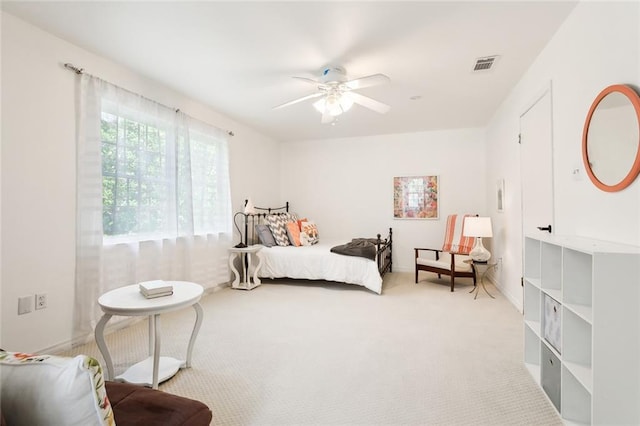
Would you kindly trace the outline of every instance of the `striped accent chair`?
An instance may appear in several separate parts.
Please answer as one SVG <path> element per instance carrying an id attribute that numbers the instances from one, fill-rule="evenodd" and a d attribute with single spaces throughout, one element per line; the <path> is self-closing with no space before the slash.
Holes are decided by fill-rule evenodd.
<path id="1" fill-rule="evenodd" d="M 476 284 L 476 276 L 474 268 L 471 263 L 464 263 L 464 260 L 471 259 L 468 255 L 475 243 L 475 237 L 463 237 L 464 218 L 473 215 L 449 215 L 447 221 L 444 243 L 441 249 L 423 248 L 414 248 L 415 254 L 415 283 L 418 283 L 418 271 L 425 271 L 436 273 L 440 279 L 442 275 L 450 276 L 450 283 L 451 291 L 454 292 L 454 279 L 464 277 L 473 279 L 474 287 Z"/>

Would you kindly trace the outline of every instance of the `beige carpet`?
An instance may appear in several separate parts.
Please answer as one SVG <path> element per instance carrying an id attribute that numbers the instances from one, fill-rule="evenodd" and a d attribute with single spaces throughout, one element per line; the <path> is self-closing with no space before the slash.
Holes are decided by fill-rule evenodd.
<path id="1" fill-rule="evenodd" d="M 522 315 L 492 286 L 488 286 L 496 300 L 481 292 L 476 301 L 468 291 L 473 287 L 464 280 L 451 294 L 445 280 L 426 280 L 430 274 L 424 273 L 422 282 L 415 286 L 412 273 L 394 273 L 386 275 L 381 296 L 356 286 L 329 283 L 312 284 L 282 280 L 265 284 L 249 292 L 227 288 L 202 298 L 205 318 L 194 349 L 193 368 L 182 371 L 159 387 L 165 391 L 201 400 L 214 411 L 214 425 L 427 425 L 558 425 L 562 422 L 523 366 Z M 147 325 L 145 321 L 106 336 L 117 374 L 146 355 Z M 195 315 L 192 308 L 162 316 L 162 355 L 183 358 Z M 64 354 L 86 353 L 102 359 L 94 344 L 86 344 Z"/>

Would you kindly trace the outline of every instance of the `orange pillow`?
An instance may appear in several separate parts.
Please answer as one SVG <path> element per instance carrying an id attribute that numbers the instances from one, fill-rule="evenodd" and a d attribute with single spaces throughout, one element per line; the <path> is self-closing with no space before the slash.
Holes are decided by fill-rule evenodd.
<path id="1" fill-rule="evenodd" d="M 299 228 L 299 230 L 302 230 L 302 224 L 303 222 L 307 222 L 308 221 L 307 218 L 297 219 L 297 224 Z"/>
<path id="2" fill-rule="evenodd" d="M 288 222 L 287 225 L 287 232 L 290 242 L 296 247 L 301 245 L 300 238 L 300 229 L 297 222 Z"/>

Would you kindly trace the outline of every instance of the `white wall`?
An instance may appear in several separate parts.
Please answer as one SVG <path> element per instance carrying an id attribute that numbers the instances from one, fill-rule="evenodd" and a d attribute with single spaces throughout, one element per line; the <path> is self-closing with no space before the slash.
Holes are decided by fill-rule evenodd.
<path id="1" fill-rule="evenodd" d="M 500 237 L 494 240 L 495 254 L 504 258 L 504 266 L 496 278 L 498 284 L 517 306 L 521 307 L 522 293 L 520 285 L 521 268 L 520 153 L 516 142 L 519 129 L 519 117 L 540 91 L 551 83 L 553 116 L 555 233 L 588 237 L 636 245 L 640 245 L 640 178 L 625 190 L 617 193 L 605 193 L 596 188 L 586 176 L 581 156 L 581 141 L 584 121 L 593 100 L 602 89 L 613 84 L 630 84 L 640 90 L 640 2 L 580 2 L 497 112 L 487 128 L 487 151 L 493 154 L 487 158 L 488 183 L 504 176 L 506 183 L 506 210 L 504 214 L 493 213 L 494 230 Z M 576 180 L 572 174 L 574 168 L 580 168 L 580 180 Z M 494 197 L 490 184 L 487 198 Z"/>
<path id="2" fill-rule="evenodd" d="M 375 237 L 376 233 L 386 234 L 389 227 L 393 227 L 394 243 L 394 271 L 414 271 L 414 247 L 426 247 L 441 248 L 447 215 L 454 213 L 473 213 L 484 214 L 486 209 L 485 160 L 484 130 L 480 129 L 462 129 L 354 138 L 321 140 L 287 143 L 282 145 L 282 196 L 291 203 L 291 210 L 316 221 L 321 239 L 346 242 L 355 237 Z M 439 175 L 440 181 L 439 190 L 440 220 L 393 220 L 393 176 Z"/>
<path id="3" fill-rule="evenodd" d="M 0 118 L 0 242 L 2 241 L 2 171 L 2 136 L 2 121 Z M 2 298 L 2 275 L 1 271 L 3 263 L 2 258 L 2 244 L 0 243 L 0 321 L 2 318 L 3 307 Z M 0 83 L 2 80 L 2 59 L 0 54 Z M 0 347 L 2 347 L 2 328 L 0 324 Z M 2 117 L 2 104 L 0 101 L 0 117 Z M 2 21 L 0 18 L 0 35 L 2 28 Z M 2 388 L 0 384 L 0 392 L 2 392 Z M 1 90 L 1 82 L 0 84 L 0 92 Z"/>
<path id="4" fill-rule="evenodd" d="M 1 347 L 8 350 L 37 351 L 70 341 L 74 295 L 75 243 L 75 134 L 74 102 L 75 75 L 63 67 L 64 62 L 70 62 L 97 76 L 162 103 L 178 108 L 190 115 L 216 126 L 235 131 L 235 136 L 230 141 L 232 195 L 235 209 L 239 209 L 244 198 L 252 194 L 258 201 L 278 198 L 278 143 L 168 88 L 134 73 L 120 66 L 42 31 L 6 13 L 2 13 L 2 149 L 1 168 L 2 288 Z M 48 293 L 48 308 L 25 315 L 17 316 L 17 297 L 36 293 Z M 249 167 L 261 178 L 255 180 L 247 172 Z"/>

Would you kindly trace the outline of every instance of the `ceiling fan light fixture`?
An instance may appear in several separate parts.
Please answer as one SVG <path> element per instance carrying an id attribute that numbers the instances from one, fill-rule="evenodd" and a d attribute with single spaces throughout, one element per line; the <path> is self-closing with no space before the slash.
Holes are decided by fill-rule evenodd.
<path id="1" fill-rule="evenodd" d="M 353 106 L 354 102 L 348 95 L 343 94 L 340 98 L 339 102 L 343 112 L 347 111 Z"/>
<path id="2" fill-rule="evenodd" d="M 340 95 L 334 94 L 329 94 L 322 98 L 313 104 L 314 108 L 319 112 L 323 114 L 327 112 L 332 116 L 338 116 L 347 111 L 351 108 L 353 104 L 353 100 L 348 97 L 341 94 Z"/>
<path id="3" fill-rule="evenodd" d="M 337 116 L 343 113 L 340 103 L 340 95 L 334 94 L 329 94 L 325 99 L 325 107 L 328 111 L 331 116 Z"/>
<path id="4" fill-rule="evenodd" d="M 330 115 L 335 117 L 341 115 L 343 112 L 341 108 L 337 105 L 329 109 L 329 113 Z"/>
<path id="5" fill-rule="evenodd" d="M 319 112 L 322 114 L 323 113 L 324 113 L 326 101 L 324 97 L 319 100 L 313 103 L 313 107 Z"/>
<path id="6" fill-rule="evenodd" d="M 316 92 L 273 107 L 277 109 L 296 104 L 309 99 L 319 98 L 313 104 L 314 108 L 322 115 L 321 124 L 331 123 L 335 125 L 336 117 L 349 110 L 356 103 L 377 113 L 384 114 L 390 110 L 390 106 L 356 92 L 356 90 L 390 82 L 389 77 L 383 74 L 375 74 L 348 80 L 344 69 L 339 67 L 328 67 L 323 69 L 321 78 L 317 80 L 305 77 L 293 77 L 296 79 L 316 86 Z"/>

